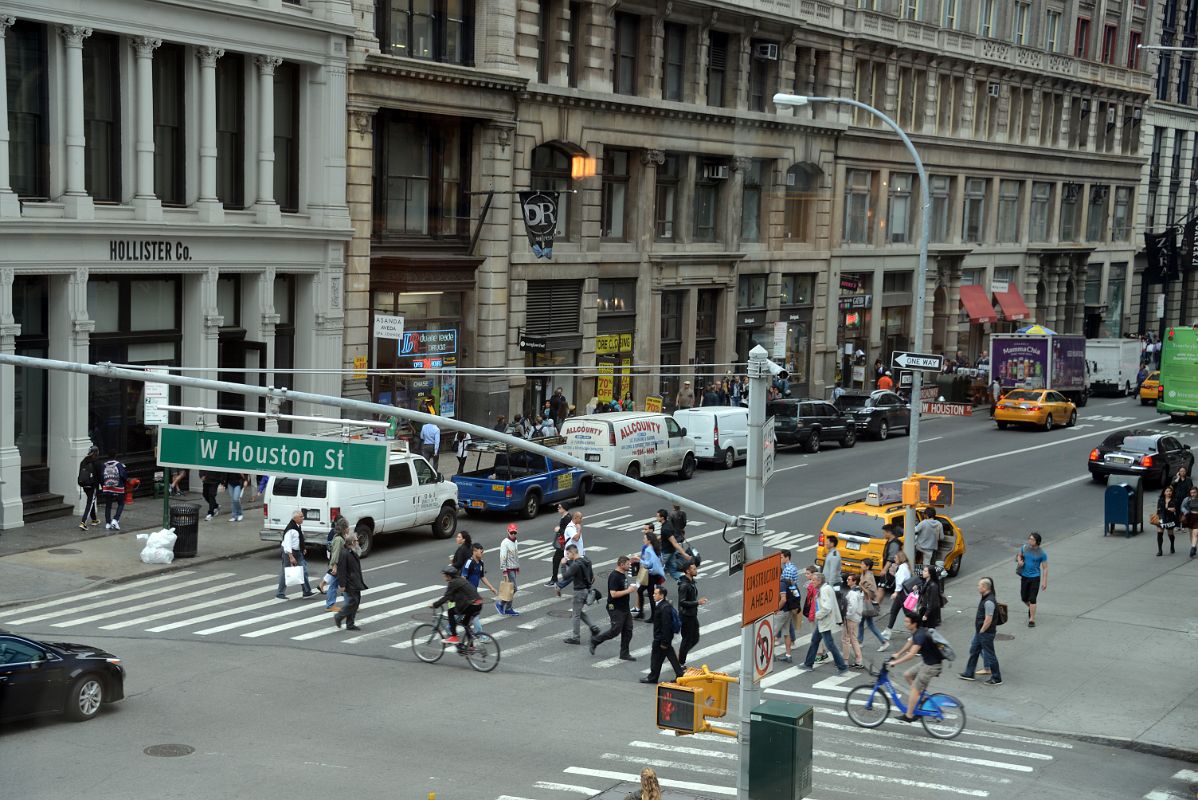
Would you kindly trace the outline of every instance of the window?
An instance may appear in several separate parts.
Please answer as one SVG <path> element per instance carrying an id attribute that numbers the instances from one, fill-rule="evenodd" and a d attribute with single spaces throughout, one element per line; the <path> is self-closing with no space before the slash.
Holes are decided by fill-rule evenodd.
<path id="1" fill-rule="evenodd" d="M 300 70 L 297 64 L 283 61 L 274 71 L 274 197 L 283 212 L 296 212 L 299 208 L 299 164 Z"/>
<path id="2" fill-rule="evenodd" d="M 1087 59 L 1090 57 L 1090 45 L 1089 41 L 1090 33 L 1090 19 L 1078 16 L 1076 23 L 1074 49 L 1074 56 L 1078 58 Z"/>
<path id="3" fill-rule="evenodd" d="M 1086 236 L 1087 241 L 1094 242 L 1102 242 L 1106 240 L 1108 216 L 1108 203 L 1110 186 L 1105 185 L 1095 185 L 1090 188 L 1090 202 L 1088 212 Z"/>
<path id="4" fill-rule="evenodd" d="M 902 0 L 901 6 L 903 19 L 916 20 L 920 20 L 920 0 Z"/>
<path id="5" fill-rule="evenodd" d="M 767 169 L 765 160 L 753 159 L 743 174 L 741 240 L 745 242 L 762 242 L 762 227 L 764 215 L 763 202 L 763 185 Z"/>
<path id="6" fill-rule="evenodd" d="M 1191 53 L 1182 53 L 1179 57 L 1179 63 L 1177 97 L 1176 99 L 1179 104 L 1187 105 L 1189 100 L 1193 62 Z"/>
<path id="7" fill-rule="evenodd" d="M 989 38 L 993 36 L 994 30 L 994 0 L 978 0 L 978 19 L 977 32 L 978 36 Z"/>
<path id="8" fill-rule="evenodd" d="M 473 43 L 474 7 L 473 0 L 377 0 L 376 13 L 376 25 L 381 51 L 396 56 L 467 65 L 473 64 Z"/>
<path id="9" fill-rule="evenodd" d="M 941 24 L 943 28 L 956 29 L 958 24 L 958 4 L 959 0 L 941 0 Z"/>
<path id="10" fill-rule="evenodd" d="M 886 67 L 884 63 L 860 59 L 856 64 L 855 84 L 856 90 L 855 98 L 864 103 L 877 108 L 885 108 Z M 873 114 L 862 109 L 854 107 L 853 125 L 861 127 L 873 127 L 881 124 Z"/>
<path id="11" fill-rule="evenodd" d="M 570 195 L 564 192 L 570 187 L 571 176 L 570 167 L 570 155 L 561 149 L 550 145 L 541 145 L 532 151 L 531 189 L 558 191 L 558 217 L 555 237 L 559 239 L 567 239 L 569 234 L 569 201 Z"/>
<path id="12" fill-rule="evenodd" d="M 761 40 L 752 40 L 748 78 L 748 110 L 752 111 L 763 112 L 767 110 L 767 103 L 771 100 L 774 93 L 774 67 L 778 61 L 758 56 L 758 47 L 772 45 L 777 48 L 777 43 Z"/>
<path id="13" fill-rule="evenodd" d="M 245 102 L 244 97 L 245 87 L 244 58 L 238 54 L 227 54 L 217 61 L 216 72 L 217 186 L 217 195 L 226 208 L 241 208 L 245 207 L 244 186 L 245 143 L 244 138 Z"/>
<path id="14" fill-rule="evenodd" d="M 184 47 L 177 44 L 165 44 L 157 49 L 152 60 L 154 155 L 154 192 L 164 205 L 185 205 L 184 80 Z"/>
<path id="15" fill-rule="evenodd" d="M 85 167 L 85 184 L 87 192 L 97 201 L 119 202 L 121 198 L 120 167 L 120 109 L 119 36 L 94 33 L 83 40 Z"/>
<path id="16" fill-rule="evenodd" d="M 960 76 L 940 75 L 937 104 L 937 127 L 939 132 L 943 134 L 956 134 L 959 128 L 963 106 L 964 78 Z"/>
<path id="17" fill-rule="evenodd" d="M 994 138 L 997 127 L 999 97 L 997 95 L 1001 90 L 997 82 L 984 80 L 975 81 L 973 131 L 974 137 L 978 139 L 987 138 Z"/>
<path id="18" fill-rule="evenodd" d="M 553 0 L 540 0 L 537 15 L 538 22 L 537 29 L 537 80 L 542 83 L 548 82 L 549 78 L 551 47 L 553 40 L 552 28 L 553 18 L 552 8 Z"/>
<path id="19" fill-rule="evenodd" d="M 1129 186 L 1120 186 L 1115 188 L 1111 236 L 1113 242 L 1125 242 L 1130 240 L 1130 213 L 1133 189 Z"/>
<path id="20" fill-rule="evenodd" d="M 664 31 L 662 81 L 662 96 L 664 100 L 679 101 L 683 100 L 683 92 L 685 69 L 685 53 L 686 31 L 685 26 L 675 23 L 665 23 Z"/>
<path id="21" fill-rule="evenodd" d="M 725 97 L 729 43 L 729 37 L 726 33 L 715 31 L 710 31 L 708 44 L 707 91 L 707 105 L 722 108 L 725 104 Z"/>
<path id="22" fill-rule="evenodd" d="M 637 53 L 640 35 L 640 17 L 625 13 L 617 13 L 615 17 L 613 80 L 613 92 L 618 94 L 635 95 L 637 91 Z"/>
<path id="23" fill-rule="evenodd" d="M 381 206 L 377 218 L 377 232 L 385 236 L 403 237 L 462 238 L 466 233 L 468 180 L 464 186 L 462 175 L 469 175 L 469 142 L 473 135 L 469 123 L 431 118 L 405 118 L 384 112 L 380 115 L 376 172 L 380 185 L 376 187 L 375 197 Z M 537 185 L 534 176 L 534 188 L 554 188 Z"/>
<path id="24" fill-rule="evenodd" d="M 929 191 L 931 202 L 929 225 L 929 239 L 934 242 L 945 242 L 949 241 L 950 221 L 950 211 L 953 179 L 948 176 L 934 175 L 929 178 Z"/>
<path id="25" fill-rule="evenodd" d="M 655 229 L 655 238 L 659 241 L 672 241 L 675 237 L 675 223 L 677 207 L 680 172 L 680 158 L 674 154 L 666 154 L 664 162 L 656 168 L 654 217 Z"/>
<path id="26" fill-rule="evenodd" d="M 1017 180 L 1002 180 L 999 184 L 997 241 L 1003 243 L 1012 243 L 1020 241 L 1020 218 L 1023 183 Z"/>
<path id="27" fill-rule="evenodd" d="M 1062 189 L 1060 213 L 1059 240 L 1063 242 L 1077 242 L 1080 234 L 1079 228 L 1081 184 L 1073 183 L 1064 183 Z"/>
<path id="28" fill-rule="evenodd" d="M 804 242 L 812 241 L 815 226 L 816 198 L 821 172 L 816 164 L 800 163 L 792 166 L 787 172 L 785 198 L 785 234 L 786 238 Z"/>
<path id="29" fill-rule="evenodd" d="M 1029 20 L 1031 15 L 1031 2 L 1020 1 L 1015 3 L 1014 16 L 1012 35 L 1013 42 L 1018 45 L 1025 45 L 1028 41 Z"/>
<path id="30" fill-rule="evenodd" d="M 768 275 L 742 275 L 738 277 L 737 310 L 761 309 L 766 307 L 766 299 Z"/>
<path id="31" fill-rule="evenodd" d="M 49 194 L 48 105 L 48 76 L 46 27 L 21 20 L 14 24 L 6 34 L 6 75 L 8 107 L 10 180 L 12 189 L 20 197 L 47 198 Z"/>
<path id="32" fill-rule="evenodd" d="M 568 83 L 570 87 L 577 87 L 580 58 L 580 48 L 582 44 L 582 22 L 583 12 L 582 3 L 578 0 L 569 3 L 569 35 L 567 45 L 567 71 Z"/>
<path id="33" fill-rule="evenodd" d="M 723 180 L 714 176 L 721 170 L 727 171 L 727 165 L 717 161 L 701 161 L 695 183 L 694 200 L 693 240 L 697 242 L 712 242 L 716 240 L 718 231 L 720 188 Z"/>
<path id="34" fill-rule="evenodd" d="M 900 126 L 907 132 L 919 132 L 922 128 L 922 124 L 926 106 L 926 89 L 927 75 L 926 71 L 908 67 L 900 67 L 898 75 L 898 88 L 895 115 Z"/>
<path id="35" fill-rule="evenodd" d="M 3 656 L 0 660 L 0 664 L 9 665 L 37 662 L 47 659 L 45 653 L 32 645 L 18 640 L 6 638 L 0 641 L 0 652 Z"/>
<path id="36" fill-rule="evenodd" d="M 1041 91 L 1041 100 L 1040 145 L 1054 145 L 1059 135 L 1064 106 L 1064 98 L 1062 94 L 1048 91 Z"/>
<path id="37" fill-rule="evenodd" d="M 846 177 L 846 183 L 844 205 L 844 228 L 843 239 L 845 243 L 866 244 L 872 240 L 872 227 L 874 212 L 873 204 L 874 198 L 874 173 L 866 170 L 848 170 Z"/>
<path id="38" fill-rule="evenodd" d="M 1061 40 L 1062 16 L 1062 12 L 1051 10 L 1047 10 L 1045 16 L 1045 50 L 1051 53 L 1058 52 Z"/>
<path id="39" fill-rule="evenodd" d="M 628 151 L 620 150 L 606 150 L 604 156 L 604 167 L 602 183 L 601 237 L 611 239 L 623 239 L 625 235 L 626 200 L 629 178 L 629 165 L 630 155 Z"/>
<path id="40" fill-rule="evenodd" d="M 1140 70 L 1140 58 L 1139 47 L 1142 42 L 1142 34 L 1138 31 L 1132 31 L 1129 36 L 1127 63 L 1127 68 L 1133 70 Z"/>
<path id="41" fill-rule="evenodd" d="M 1031 192 L 1029 215 L 1029 240 L 1033 242 L 1049 242 L 1049 233 L 1051 227 L 1053 184 L 1048 182 L 1033 182 Z"/>
<path id="42" fill-rule="evenodd" d="M 988 180 L 984 178 L 968 178 L 965 182 L 965 192 L 962 235 L 963 241 L 973 243 L 982 243 L 986 232 L 986 224 L 985 205 Z"/>
<path id="43" fill-rule="evenodd" d="M 779 303 L 781 307 L 800 305 L 812 305 L 814 294 L 815 276 L 810 274 L 783 274 L 781 278 Z"/>
<path id="44" fill-rule="evenodd" d="M 1101 62 L 1108 64 L 1114 64 L 1116 59 L 1118 38 L 1118 30 L 1117 25 L 1111 24 L 1104 25 L 1101 53 Z"/>
<path id="45" fill-rule="evenodd" d="M 891 243 L 908 243 L 912 240 L 911 229 L 913 220 L 912 209 L 912 191 L 914 176 L 910 174 L 898 174 L 892 173 L 890 177 L 887 226 L 888 238 Z"/>

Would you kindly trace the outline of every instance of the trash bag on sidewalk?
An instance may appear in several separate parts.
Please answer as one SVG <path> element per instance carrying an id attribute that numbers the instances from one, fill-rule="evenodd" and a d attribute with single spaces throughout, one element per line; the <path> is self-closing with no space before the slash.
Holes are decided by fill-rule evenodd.
<path id="1" fill-rule="evenodd" d="M 138 540 L 145 539 L 146 543 L 139 556 L 143 562 L 149 564 L 171 564 L 174 559 L 174 546 L 176 539 L 175 529 L 163 529 L 151 534 L 138 534 Z"/>

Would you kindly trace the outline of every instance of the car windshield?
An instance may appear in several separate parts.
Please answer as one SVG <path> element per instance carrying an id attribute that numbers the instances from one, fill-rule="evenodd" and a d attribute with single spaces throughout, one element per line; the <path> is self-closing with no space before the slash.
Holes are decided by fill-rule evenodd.
<path id="1" fill-rule="evenodd" d="M 825 526 L 828 531 L 834 533 L 855 533 L 869 536 L 873 538 L 881 538 L 883 534 L 882 527 L 885 523 L 885 518 L 860 512 L 844 511 L 837 511 L 831 517 Z"/>
<path id="2" fill-rule="evenodd" d="M 1127 451 L 1143 453 L 1156 452 L 1156 440 L 1150 437 L 1139 435 L 1129 435 L 1125 433 L 1117 433 L 1108 437 L 1103 443 L 1104 447 Z"/>
<path id="3" fill-rule="evenodd" d="M 1150 373 L 1149 373 L 1146 379 L 1148 381 L 1159 381 L 1160 372 L 1155 371 Z"/>
<path id="4" fill-rule="evenodd" d="M 1015 390 L 1008 393 L 1004 399 L 1019 401 L 1037 401 L 1041 399 L 1041 393 L 1037 391 L 1019 390 Z"/>
<path id="5" fill-rule="evenodd" d="M 862 408 L 872 405 L 872 398 L 868 395 L 853 395 L 845 394 L 838 398 L 835 403 L 836 407 L 843 409 Z"/>

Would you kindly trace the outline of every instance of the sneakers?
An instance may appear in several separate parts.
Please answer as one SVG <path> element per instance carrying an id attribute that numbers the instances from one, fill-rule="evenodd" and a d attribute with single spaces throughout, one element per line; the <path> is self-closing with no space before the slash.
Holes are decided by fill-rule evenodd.
<path id="1" fill-rule="evenodd" d="M 510 609 L 504 613 L 508 616 L 517 617 L 522 614 L 514 609 Z"/>
<path id="2" fill-rule="evenodd" d="M 280 594 L 276 594 L 276 599 L 285 600 L 288 598 L 285 594 L 279 593 Z"/>
<path id="3" fill-rule="evenodd" d="M 593 637 L 589 642 L 588 647 L 590 655 L 594 655 L 596 651 L 597 645 L 598 644 Z"/>
<path id="4" fill-rule="evenodd" d="M 781 662 L 788 663 L 792 663 L 792 656 L 789 654 L 779 654 L 775 656 L 775 660 Z"/>
<path id="5" fill-rule="evenodd" d="M 993 675 L 990 679 L 984 682 L 984 685 L 999 686 L 1003 684 L 1003 681 L 999 678 L 993 677 Z"/>
<path id="6" fill-rule="evenodd" d="M 119 520 L 114 520 L 111 524 L 111 530 L 120 531 L 121 529 Z"/>
<path id="7" fill-rule="evenodd" d="M 444 640 L 446 644 L 459 644 L 460 640 L 458 636 L 456 635 L 448 637 Z"/>
<path id="8" fill-rule="evenodd" d="M 619 657 L 620 660 L 627 661 L 635 662 L 637 659 L 630 654 L 621 654 Z"/>
<path id="9" fill-rule="evenodd" d="M 242 521 L 245 517 L 242 515 L 231 515 L 229 522 L 232 523 L 236 523 Z"/>
<path id="10" fill-rule="evenodd" d="M 883 638 L 889 642 L 891 638 L 891 630 L 888 628 L 883 630 L 882 634 Z"/>
<path id="11" fill-rule="evenodd" d="M 214 515 L 210 513 L 205 516 L 205 521 L 210 521 L 212 520 Z"/>
<path id="12" fill-rule="evenodd" d="M 962 680 L 967 681 L 976 681 L 976 677 L 973 675 L 969 675 L 962 673 L 957 676 Z"/>
<path id="13" fill-rule="evenodd" d="M 887 650 L 890 646 L 890 642 L 886 641 L 876 649 L 878 653 L 879 652 L 883 652 Z"/>
<path id="14" fill-rule="evenodd" d="M 80 530 L 84 530 L 84 531 L 88 530 L 88 526 L 86 523 L 82 522 L 78 526 Z"/>
<path id="15" fill-rule="evenodd" d="M 565 644 L 576 645 L 582 644 L 579 638 L 569 637 L 562 640 Z"/>
<path id="16" fill-rule="evenodd" d="M 494 604 L 495 609 L 498 614 L 503 615 L 504 613 L 503 607 L 501 601 L 495 601 Z"/>
<path id="17" fill-rule="evenodd" d="M 828 660 L 829 656 L 825 653 L 817 655 L 815 662 L 816 664 L 822 663 Z"/>
<path id="18" fill-rule="evenodd" d="M 1036 627 L 1036 622 L 1033 620 L 1029 619 L 1028 624 L 1028 628 L 1032 628 Z"/>
<path id="19" fill-rule="evenodd" d="M 542 585 L 549 588 L 552 588 L 556 586 L 556 585 L 555 581 L 551 580 L 549 580 Z"/>

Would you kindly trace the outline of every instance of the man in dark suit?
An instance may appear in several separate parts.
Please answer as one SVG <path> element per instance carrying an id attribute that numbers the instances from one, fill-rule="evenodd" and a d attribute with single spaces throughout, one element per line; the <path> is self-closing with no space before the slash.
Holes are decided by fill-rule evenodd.
<path id="1" fill-rule="evenodd" d="M 640 683 L 655 684 L 659 682 L 660 670 L 664 660 L 668 659 L 677 677 L 681 677 L 684 672 L 672 643 L 675 634 L 673 624 L 675 613 L 667 599 L 667 589 L 663 586 L 656 586 L 653 592 L 654 609 L 652 618 L 653 622 L 653 640 L 649 675 L 640 679 Z"/>

